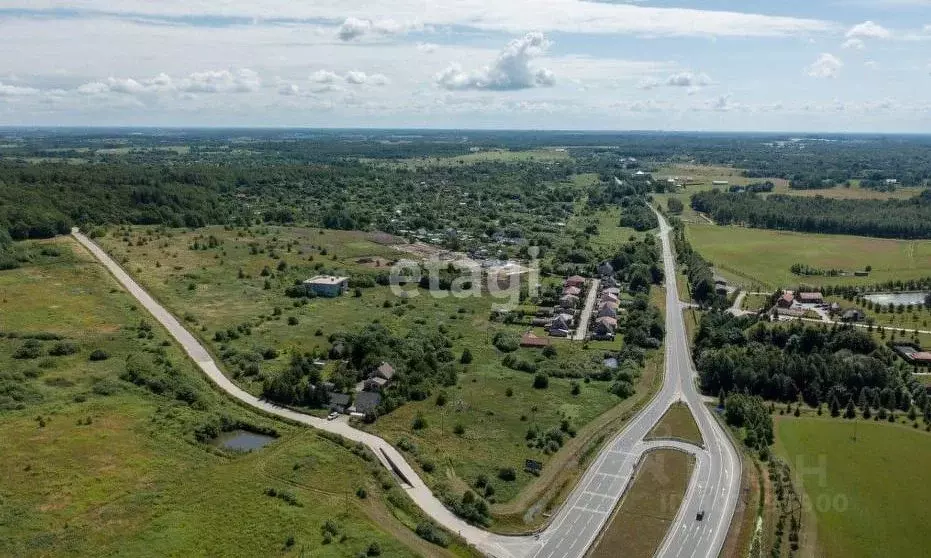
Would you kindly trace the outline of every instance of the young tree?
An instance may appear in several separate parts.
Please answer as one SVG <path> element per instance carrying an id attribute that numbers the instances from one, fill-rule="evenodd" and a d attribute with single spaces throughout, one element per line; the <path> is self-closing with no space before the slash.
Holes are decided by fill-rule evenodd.
<path id="1" fill-rule="evenodd" d="M 840 414 L 840 409 L 839 402 L 835 394 L 834 396 L 833 394 L 830 405 L 830 410 L 831 416 L 837 418 Z"/>
<path id="2" fill-rule="evenodd" d="M 856 417 L 856 412 L 855 407 L 852 396 L 848 400 L 844 416 L 848 419 L 852 419 Z"/>

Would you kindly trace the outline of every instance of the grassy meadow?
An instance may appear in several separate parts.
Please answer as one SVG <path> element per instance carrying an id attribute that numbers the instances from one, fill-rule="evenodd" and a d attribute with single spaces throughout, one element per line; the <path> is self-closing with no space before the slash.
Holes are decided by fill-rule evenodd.
<path id="1" fill-rule="evenodd" d="M 905 425 L 858 420 L 855 441 L 853 423 L 841 419 L 784 417 L 776 421 L 776 452 L 792 469 L 796 484 L 804 492 L 803 505 L 815 521 L 817 548 L 802 548 L 802 555 L 852 558 L 878 556 L 924 556 L 931 541 L 931 534 L 925 528 L 925 507 L 931 495 L 926 464 L 931 460 L 931 434 Z M 812 469 L 808 474 L 798 475 L 804 469 Z"/>
<path id="2" fill-rule="evenodd" d="M 438 407 L 434 397 L 405 405 L 366 427 L 396 444 L 404 437 L 416 444 L 418 456 L 410 461 L 431 463 L 423 478 L 435 488 L 463 492 L 481 473 L 494 480 L 494 502 L 506 504 L 539 478 L 523 471 L 524 459 L 561 463 L 568 450 L 551 454 L 528 446 L 524 435 L 534 426 L 547 431 L 567 421 L 578 431 L 622 402 L 608 391 L 610 383 L 553 377 L 558 373 L 601 369 L 605 351 L 619 348 L 620 342 L 593 342 L 586 344 L 556 340 L 556 355 L 546 358 L 536 349 L 519 349 L 514 355 L 538 363 L 540 369 L 551 371 L 548 389 L 533 389 L 533 375 L 503 367 L 502 354 L 490 343 L 497 331 L 519 335 L 528 328 L 490 320 L 493 298 L 434 298 L 424 291 L 403 301 L 384 286 L 362 288 L 358 297 L 351 293 L 335 299 L 317 298 L 297 306 L 283 291 L 294 282 L 324 272 L 355 276 L 375 273 L 394 259 L 410 256 L 384 243 L 386 239 L 369 233 L 295 228 L 253 228 L 249 233 L 210 226 L 193 232 L 184 230 L 157 231 L 138 227 L 113 232 L 97 240 L 163 303 L 177 314 L 217 354 L 221 344 L 214 341 L 214 332 L 248 323 L 251 332 L 226 344 L 243 351 L 266 347 L 278 347 L 280 356 L 262 363 L 262 374 L 274 374 L 286 366 L 291 352 L 317 351 L 323 355 L 329 347 L 328 335 L 338 331 L 351 331 L 377 321 L 398 336 L 441 327 L 453 342 L 454 355 L 468 348 L 474 357 L 454 387 L 446 388 L 447 404 Z M 260 378 L 240 376 L 234 379 L 253 393 L 261 392 Z M 623 403 L 631 406 L 648 392 L 652 380 L 643 376 L 636 396 Z M 515 467 L 518 478 L 507 483 L 496 478 L 500 467 Z M 424 416 L 426 427 L 414 431 L 411 424 L 418 413 Z"/>
<path id="3" fill-rule="evenodd" d="M 897 279 L 921 278 L 931 275 L 931 241 L 881 239 L 842 235 L 815 234 L 702 224 L 688 224 L 687 230 L 688 237 L 694 248 L 713 264 L 718 272 L 752 290 L 792 288 L 802 284 L 817 286 L 826 284 L 839 285 L 867 285 Z M 796 276 L 789 270 L 795 262 L 822 269 L 840 269 L 850 272 L 872 266 L 872 271 L 868 277 L 856 277 Z"/>
<path id="4" fill-rule="evenodd" d="M 704 444 L 697 424 L 688 406 L 678 402 L 672 405 L 649 433 L 646 439 L 664 439 L 673 438 L 689 442 L 700 446 Z"/>
<path id="5" fill-rule="evenodd" d="M 692 456 L 676 450 L 655 450 L 647 454 L 639 465 L 636 476 L 607 526 L 588 554 L 589 558 L 613 558 L 619 555 L 619 549 L 623 549 L 623 556 L 635 558 L 649 558 L 655 555 L 676 515 L 686 492 L 693 465 Z"/>
<path id="6" fill-rule="evenodd" d="M 0 274 L 0 428 L 4 433 L 0 482 L 0 556 L 124 555 L 143 556 L 269 556 L 353 556 L 375 544 L 388 556 L 471 556 L 470 551 L 455 544 L 444 550 L 417 537 L 412 530 L 423 518 L 386 472 L 365 453 L 324 438 L 312 430 L 269 419 L 234 404 L 215 391 L 158 326 L 141 327 L 143 319 L 154 324 L 106 272 L 70 237 L 30 244 L 34 261 Z M 197 442 L 195 431 L 222 416 L 252 428 L 275 431 L 277 438 L 261 450 L 243 454 Z M 121 379 L 130 358 L 151 354 L 154 362 L 173 362 L 162 388 L 181 382 L 197 395 L 191 402 Z M 323 526 L 329 520 L 334 533 L 327 544 Z M 107 358 L 90 360 L 93 351 L 105 353 Z M 270 488 L 288 498 L 265 495 Z"/>

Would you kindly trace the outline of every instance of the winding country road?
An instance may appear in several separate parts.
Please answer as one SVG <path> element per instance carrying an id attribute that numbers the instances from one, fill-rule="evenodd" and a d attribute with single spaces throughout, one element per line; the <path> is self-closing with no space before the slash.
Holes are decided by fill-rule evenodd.
<path id="1" fill-rule="evenodd" d="M 468 524 L 454 515 L 437 499 L 399 452 L 384 440 L 341 421 L 328 421 L 272 404 L 241 389 L 226 377 L 200 342 L 170 313 L 155 300 L 95 243 L 75 229 L 72 233 L 169 332 L 210 379 L 226 393 L 244 403 L 263 412 L 333 433 L 364 444 L 372 450 L 385 467 L 397 474 L 406 492 L 434 521 L 458 535 L 485 554 L 499 558 L 578 558 L 583 556 L 604 526 L 629 485 L 635 470 L 646 452 L 661 448 L 675 449 L 695 455 L 694 473 L 676 519 L 666 536 L 658 555 L 688 558 L 713 558 L 720 554 L 736 505 L 740 480 L 740 462 L 735 450 L 726 434 L 712 416 L 696 390 L 680 303 L 676 293 L 674 262 L 669 236 L 670 229 L 664 218 L 658 214 L 666 275 L 667 312 L 666 321 L 666 376 L 661 390 L 639 414 L 603 449 L 545 530 L 536 536 L 509 536 L 497 535 Z M 704 448 L 677 441 L 643 441 L 670 405 L 683 400 L 695 416 L 704 441 Z M 695 513 L 705 510 L 705 521 L 696 521 Z"/>

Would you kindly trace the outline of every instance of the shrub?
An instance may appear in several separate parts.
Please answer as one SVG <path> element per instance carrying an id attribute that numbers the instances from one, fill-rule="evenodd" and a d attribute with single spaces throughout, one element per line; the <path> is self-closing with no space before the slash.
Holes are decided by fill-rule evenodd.
<path id="1" fill-rule="evenodd" d="M 359 487 L 356 492 L 357 497 L 361 499 L 363 499 L 367 498 L 367 490 L 363 487 Z"/>
<path id="2" fill-rule="evenodd" d="M 417 526 L 415 531 L 419 537 L 432 543 L 445 548 L 449 545 L 449 539 L 442 531 L 433 524 L 429 522 L 420 522 Z"/>
<path id="3" fill-rule="evenodd" d="M 513 393 L 513 389 L 511 387 L 507 387 L 509 388 L 506 388 L 505 393 L 506 397 L 512 397 L 514 392 Z"/>
<path id="4" fill-rule="evenodd" d="M 460 359 L 460 364 L 469 364 L 472 362 L 473 358 L 471 351 L 467 348 L 463 350 Z"/>
<path id="5" fill-rule="evenodd" d="M 412 422 L 412 428 L 415 430 L 421 430 L 427 427 L 427 422 L 423 414 L 419 413 L 415 416 Z"/>
<path id="6" fill-rule="evenodd" d="M 64 341 L 55 344 L 49 351 L 50 356 L 63 356 L 70 355 L 74 354 L 78 352 L 78 347 L 73 342 Z"/>
<path id="7" fill-rule="evenodd" d="M 460 436 L 464 435 L 465 431 L 465 427 L 460 423 L 457 423 L 454 427 L 453 431 L 456 435 Z"/>
<path id="8" fill-rule="evenodd" d="M 287 320 L 288 325 L 293 326 L 300 324 L 298 318 L 294 316 L 290 316 Z"/>
<path id="9" fill-rule="evenodd" d="M 380 547 L 377 542 L 372 542 L 369 546 L 366 552 L 366 556 L 381 556 L 381 551 Z"/>
<path id="10" fill-rule="evenodd" d="M 533 387 L 537 389 L 546 389 L 548 386 L 548 377 L 546 373 L 541 372 L 536 374 L 534 378 Z"/>
<path id="11" fill-rule="evenodd" d="M 38 358 L 41 354 L 41 345 L 39 341 L 35 339 L 29 339 L 19 346 L 13 354 L 13 358 L 24 360 Z"/>
<path id="12" fill-rule="evenodd" d="M 504 467 L 499 469 L 498 474 L 498 478 L 504 481 L 508 482 L 512 482 L 516 480 L 516 470 L 512 467 Z"/>

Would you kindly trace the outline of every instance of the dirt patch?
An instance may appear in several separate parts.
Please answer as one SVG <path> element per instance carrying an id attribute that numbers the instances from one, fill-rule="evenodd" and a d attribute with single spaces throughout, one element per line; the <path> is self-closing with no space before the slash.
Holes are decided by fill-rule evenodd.
<path id="1" fill-rule="evenodd" d="M 367 267 L 374 268 L 383 268 L 391 266 L 394 262 L 385 258 L 377 257 L 363 257 L 358 259 L 354 262 Z"/>

